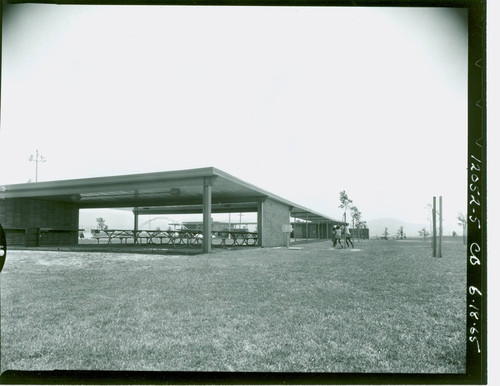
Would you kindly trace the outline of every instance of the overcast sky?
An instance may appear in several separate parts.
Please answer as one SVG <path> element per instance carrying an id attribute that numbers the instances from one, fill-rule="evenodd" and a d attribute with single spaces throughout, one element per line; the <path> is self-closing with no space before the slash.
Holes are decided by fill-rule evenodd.
<path id="1" fill-rule="evenodd" d="M 303 206 L 340 220 L 339 191 L 345 190 L 366 220 L 389 217 L 411 222 L 428 223 L 426 205 L 435 196 L 443 195 L 444 226 L 455 227 L 458 211 L 466 212 L 467 152 L 467 14 L 464 9 L 418 8 L 103 6 L 17 4 L 6 6 L 3 23 L 1 127 L 0 134 L 0 184 L 22 183 L 35 179 L 35 164 L 28 161 L 37 148 L 48 161 L 39 166 L 39 181 L 173 170 L 213 166 Z"/>

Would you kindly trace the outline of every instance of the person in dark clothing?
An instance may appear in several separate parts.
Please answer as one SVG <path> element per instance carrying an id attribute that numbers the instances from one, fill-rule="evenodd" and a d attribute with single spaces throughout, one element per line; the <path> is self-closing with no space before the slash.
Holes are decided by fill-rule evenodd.
<path id="1" fill-rule="evenodd" d="M 354 248 L 353 241 L 352 243 L 351 235 L 348 228 L 346 227 L 343 228 L 343 233 L 345 233 L 346 246 L 349 247 L 350 244 L 352 248 Z"/>
<path id="2" fill-rule="evenodd" d="M 339 227 L 334 226 L 332 232 L 333 249 L 334 248 L 336 248 L 336 245 L 339 244 L 342 248 L 341 237 L 341 231 Z"/>

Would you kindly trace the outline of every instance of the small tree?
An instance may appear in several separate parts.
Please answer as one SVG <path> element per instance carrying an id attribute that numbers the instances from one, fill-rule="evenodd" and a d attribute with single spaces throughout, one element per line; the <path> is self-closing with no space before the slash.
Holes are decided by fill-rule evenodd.
<path id="1" fill-rule="evenodd" d="M 380 238 L 387 240 L 388 240 L 389 234 L 387 227 L 386 227 L 383 233 L 382 232 L 382 237 Z"/>
<path id="2" fill-rule="evenodd" d="M 459 222 L 458 221 L 458 225 L 462 226 L 463 234 L 463 244 L 466 244 L 466 234 L 467 224 L 467 220 L 463 213 L 461 212 L 459 212 L 459 214 L 457 218 Z"/>
<path id="3" fill-rule="evenodd" d="M 404 230 L 402 225 L 397 231 L 396 236 L 396 238 L 401 240 L 405 238 L 405 235 Z"/>
<path id="4" fill-rule="evenodd" d="M 424 237 L 424 241 L 427 239 L 425 238 L 431 234 L 426 230 L 426 228 L 425 227 L 420 230 L 419 231 L 419 235 L 422 237 Z"/>
<path id="5" fill-rule="evenodd" d="M 101 217 L 96 219 L 97 223 L 97 225 L 98 229 L 103 230 L 109 229 L 107 228 L 109 227 L 105 224 L 105 220 Z"/>
<path id="6" fill-rule="evenodd" d="M 355 206 L 351 206 L 350 209 L 352 224 L 352 228 L 355 228 L 356 222 L 359 212 L 358 208 Z"/>
<path id="7" fill-rule="evenodd" d="M 344 225 L 345 227 L 346 219 L 346 213 L 348 209 L 352 203 L 352 200 L 349 199 L 348 196 L 345 191 L 341 191 L 339 194 L 340 202 L 339 208 L 343 209 L 344 213 L 344 219 L 343 217 Z M 346 231 L 344 234 L 344 246 L 346 243 Z"/>
<path id="8" fill-rule="evenodd" d="M 340 203 L 339 208 L 343 209 L 344 213 L 344 221 L 347 209 L 350 208 L 351 204 L 352 204 L 352 200 L 349 199 L 348 196 L 345 191 L 342 191 L 339 193 L 340 197 Z"/>
<path id="9" fill-rule="evenodd" d="M 358 240 L 359 240 L 360 236 L 360 231 L 359 233 L 360 225 L 361 213 L 356 206 L 352 206 L 350 209 L 351 213 L 351 216 L 353 224 L 353 229 L 354 229 L 358 230 L 356 231 Z"/>

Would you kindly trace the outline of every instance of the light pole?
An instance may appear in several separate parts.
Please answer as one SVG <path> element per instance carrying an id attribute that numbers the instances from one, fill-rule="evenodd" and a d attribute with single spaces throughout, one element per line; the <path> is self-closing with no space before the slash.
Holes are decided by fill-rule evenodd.
<path id="1" fill-rule="evenodd" d="M 37 182 L 38 176 L 38 163 L 46 162 L 46 158 L 40 155 L 39 156 L 38 148 L 36 151 L 36 156 L 30 155 L 29 161 L 31 162 L 35 162 L 36 166 L 36 169 L 35 182 Z"/>

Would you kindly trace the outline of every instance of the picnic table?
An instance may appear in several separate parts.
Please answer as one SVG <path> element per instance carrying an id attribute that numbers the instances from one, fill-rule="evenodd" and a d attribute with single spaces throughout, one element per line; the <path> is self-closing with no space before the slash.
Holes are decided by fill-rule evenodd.
<path id="1" fill-rule="evenodd" d="M 203 238 L 203 231 L 194 229 L 195 230 L 182 229 L 184 230 L 135 230 L 103 229 L 91 230 L 92 238 L 96 239 L 99 245 L 101 240 L 105 240 L 107 244 L 112 244 L 114 240 L 119 240 L 121 244 L 127 244 L 130 239 L 135 244 L 160 244 L 176 246 L 185 246 L 192 247 L 201 245 Z M 258 241 L 258 233 L 245 231 L 212 231 L 212 244 L 215 246 L 248 246 L 257 245 Z"/>

